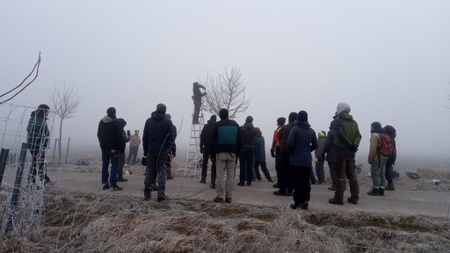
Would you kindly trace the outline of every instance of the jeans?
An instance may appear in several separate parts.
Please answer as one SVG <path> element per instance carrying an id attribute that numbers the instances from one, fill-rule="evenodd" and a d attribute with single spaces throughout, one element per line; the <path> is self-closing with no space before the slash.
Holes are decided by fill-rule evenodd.
<path id="1" fill-rule="evenodd" d="M 113 153 L 112 150 L 108 149 L 102 149 L 102 184 L 107 184 L 108 182 L 108 176 L 109 178 L 109 182 L 112 186 L 117 184 L 117 174 L 119 159 L 119 152 L 116 148 Z M 111 162 L 111 174 L 108 173 L 109 169 L 108 167 Z"/>
<path id="2" fill-rule="evenodd" d="M 159 153 L 147 153 L 147 163 L 145 179 L 144 184 L 144 195 L 147 196 L 151 194 L 152 188 L 151 186 L 154 181 L 156 181 L 158 186 L 158 196 L 164 196 L 165 192 L 166 174 L 166 169 L 165 164 L 168 158 L 168 152 L 161 152 Z M 156 180 L 155 177 L 155 171 L 156 173 Z"/>
<path id="3" fill-rule="evenodd" d="M 203 150 L 203 160 L 201 176 L 201 180 L 206 180 L 207 174 L 208 163 L 210 156 L 210 151 Z M 211 161 L 212 164 L 211 169 L 211 184 L 215 184 L 216 178 L 217 177 L 216 172 L 216 163 L 215 161 Z"/>
<path id="4" fill-rule="evenodd" d="M 250 184 L 253 178 L 253 172 L 254 158 L 253 149 L 251 148 L 243 148 L 239 154 L 240 168 L 240 182 L 243 183 L 246 181 Z"/>
<path id="5" fill-rule="evenodd" d="M 138 152 L 138 148 L 134 148 L 130 147 L 129 150 L 129 154 L 127 158 L 126 164 L 136 165 L 134 164 L 136 164 L 136 160 Z"/>

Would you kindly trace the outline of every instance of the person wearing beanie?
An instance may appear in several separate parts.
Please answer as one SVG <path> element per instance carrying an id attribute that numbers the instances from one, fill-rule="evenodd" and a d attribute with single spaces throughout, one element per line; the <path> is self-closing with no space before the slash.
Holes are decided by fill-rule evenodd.
<path id="1" fill-rule="evenodd" d="M 286 119 L 285 117 L 279 117 L 277 120 L 277 127 L 274 131 L 272 141 L 271 150 L 271 156 L 276 159 L 275 160 L 275 167 L 277 179 L 277 181 L 280 177 L 280 172 L 279 174 L 280 166 L 280 160 L 281 156 L 279 155 L 280 153 L 278 135 L 279 130 L 285 125 Z M 279 188 L 279 184 L 278 182 L 273 185 L 274 188 Z"/>
<path id="2" fill-rule="evenodd" d="M 344 195 L 346 188 L 346 179 L 349 179 L 350 190 L 351 196 L 346 200 L 350 203 L 356 205 L 359 199 L 359 185 L 355 171 L 355 155 L 358 149 L 361 140 L 361 136 L 358 125 L 350 113 L 350 106 L 346 103 L 342 102 L 337 105 L 336 116 L 330 124 L 330 132 L 332 132 L 331 148 L 333 153 L 334 168 L 336 172 L 337 185 L 334 197 L 329 199 L 329 203 L 339 205 L 344 205 Z"/>
<path id="3" fill-rule="evenodd" d="M 116 114 L 116 109 L 113 107 L 111 107 L 106 110 L 107 115 L 102 118 L 99 123 L 98 128 L 97 135 L 102 153 L 102 178 L 103 190 L 110 189 L 114 191 L 122 190 L 122 187 L 117 185 L 117 181 L 119 161 L 119 152 L 121 148 L 125 145 L 125 141 L 123 135 L 123 127 L 117 119 Z M 111 171 L 109 174 L 109 164 L 111 164 Z"/>
<path id="4" fill-rule="evenodd" d="M 290 155 L 289 150 L 286 144 L 289 134 L 295 123 L 297 119 L 298 113 L 294 112 L 291 112 L 288 117 L 289 122 L 280 129 L 278 133 L 278 140 L 280 151 L 279 170 L 278 174 L 279 174 L 278 182 L 279 190 L 273 192 L 274 195 L 279 196 L 292 196 L 293 186 L 289 166 L 290 168 Z"/>
<path id="5" fill-rule="evenodd" d="M 29 150 L 32 157 L 32 162 L 31 166 L 29 170 L 28 180 L 28 184 L 32 187 L 36 185 L 36 179 L 45 184 L 50 182 L 50 179 L 47 174 L 47 169 L 45 165 L 45 158 L 46 150 L 48 147 L 50 139 L 50 135 L 49 130 L 47 123 L 47 118 L 50 112 L 49 106 L 45 104 L 40 104 L 37 109 L 31 112 L 30 118 L 28 122 L 27 129 L 27 149 Z"/>
<path id="6" fill-rule="evenodd" d="M 370 165 L 371 175 L 373 187 L 367 194 L 371 196 L 384 196 L 384 190 L 386 185 L 386 181 L 385 174 L 386 163 L 389 157 L 385 156 L 380 153 L 379 149 L 382 144 L 381 136 L 379 135 L 384 135 L 384 129 L 379 121 L 374 121 L 371 125 L 371 130 L 370 145 L 368 157 L 368 162 Z"/>
<path id="7" fill-rule="evenodd" d="M 393 154 L 389 157 L 386 163 L 386 167 L 385 176 L 388 184 L 387 185 L 385 189 L 386 190 L 391 191 L 395 191 L 395 189 L 393 181 L 394 167 L 397 156 L 396 140 L 396 129 L 392 126 L 387 124 L 384 128 L 386 134 L 390 137 L 391 141 L 391 144 L 394 150 Z"/>
<path id="8" fill-rule="evenodd" d="M 165 164 L 169 157 L 169 151 L 174 159 L 176 155 L 176 147 L 172 121 L 166 117 L 166 106 L 161 103 L 156 106 L 156 111 L 152 112 L 150 117 L 146 121 L 144 127 L 142 140 L 144 152 L 144 156 L 146 160 L 146 173 L 144 183 L 144 200 L 150 200 L 153 188 L 152 186 L 153 182 L 157 182 L 157 201 L 160 202 L 165 201 L 169 198 L 165 195 L 165 186 L 167 177 L 166 173 L 167 173 Z"/>
<path id="9" fill-rule="evenodd" d="M 289 206 L 293 209 L 301 208 L 302 209 L 307 210 L 309 205 L 311 188 L 310 181 L 310 177 L 312 173 L 312 159 L 311 152 L 317 149 L 318 143 L 315 131 L 310 126 L 308 122 L 308 116 L 307 112 L 302 110 L 298 114 L 298 123 L 291 130 L 288 136 L 286 143 L 290 153 L 289 166 L 290 164 L 290 174 L 293 181 L 294 190 L 293 193 L 293 198 L 294 202 Z"/>
<path id="10" fill-rule="evenodd" d="M 273 181 L 267 167 L 266 162 L 265 141 L 264 136 L 263 138 L 260 128 L 256 127 L 255 127 L 256 135 L 256 139 L 254 155 L 254 161 L 255 159 L 254 165 L 255 175 L 257 180 L 260 181 L 262 180 L 261 175 L 259 171 L 259 166 L 261 166 L 261 170 L 269 182 L 273 182 Z"/>
<path id="11" fill-rule="evenodd" d="M 216 161 L 217 178 L 216 181 L 216 190 L 217 196 L 212 200 L 217 203 L 231 203 L 232 199 L 237 157 L 241 148 L 240 129 L 238 124 L 234 121 L 228 118 L 228 109 L 222 108 L 219 112 L 221 120 L 214 125 L 211 135 L 210 141 L 211 153 L 210 157 L 211 161 Z"/>
<path id="12" fill-rule="evenodd" d="M 322 184 L 325 183 L 324 168 L 324 162 L 325 158 L 323 154 L 326 141 L 326 132 L 321 130 L 318 134 L 318 146 L 316 150 L 314 151 L 315 157 L 315 165 L 316 173 L 318 180 L 318 184 Z"/>
<path id="13" fill-rule="evenodd" d="M 193 85 L 193 93 L 192 100 L 193 98 L 194 108 L 193 119 L 192 124 L 199 124 L 199 117 L 202 99 L 202 97 L 206 95 L 206 94 L 206 88 L 202 85 L 197 82 L 194 82 Z M 205 90 L 205 92 L 203 92 L 199 89 L 201 89 Z"/>
<path id="14" fill-rule="evenodd" d="M 241 147 L 242 147 L 239 154 L 240 170 L 239 178 L 239 182 L 237 185 L 241 186 L 245 186 L 245 181 L 247 181 L 247 186 L 251 186 L 253 178 L 254 158 L 254 152 L 256 137 L 256 131 L 253 125 L 253 116 L 248 116 L 245 121 L 244 125 L 240 127 L 240 138 L 242 142 Z"/>
<path id="15" fill-rule="evenodd" d="M 206 184 L 207 173 L 208 165 L 209 158 L 211 153 L 210 142 L 210 138 L 217 118 L 216 115 L 212 115 L 205 125 L 204 125 L 200 134 L 200 153 L 203 154 L 203 162 L 202 167 L 201 178 L 200 183 Z M 211 188 L 215 189 L 216 185 L 216 161 L 212 159 L 211 171 L 211 175 L 210 173 L 211 178 L 210 187 Z"/>

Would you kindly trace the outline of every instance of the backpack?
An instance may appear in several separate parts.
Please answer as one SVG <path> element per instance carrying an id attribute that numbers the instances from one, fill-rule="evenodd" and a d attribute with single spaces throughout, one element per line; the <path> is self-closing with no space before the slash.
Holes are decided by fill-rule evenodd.
<path id="1" fill-rule="evenodd" d="M 395 152 L 394 148 L 391 143 L 391 139 L 388 134 L 384 133 L 380 133 L 379 135 L 381 140 L 381 146 L 379 147 L 378 148 L 379 153 L 385 156 L 389 157 Z"/>

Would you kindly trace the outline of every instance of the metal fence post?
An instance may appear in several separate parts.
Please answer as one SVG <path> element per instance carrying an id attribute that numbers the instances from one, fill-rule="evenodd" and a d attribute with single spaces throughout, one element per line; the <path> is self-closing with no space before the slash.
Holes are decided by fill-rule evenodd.
<path id="1" fill-rule="evenodd" d="M 9 151 L 8 149 L 3 149 L 2 147 L 0 157 L 0 186 L 1 186 L 4 175 L 7 159 L 8 159 Z"/>

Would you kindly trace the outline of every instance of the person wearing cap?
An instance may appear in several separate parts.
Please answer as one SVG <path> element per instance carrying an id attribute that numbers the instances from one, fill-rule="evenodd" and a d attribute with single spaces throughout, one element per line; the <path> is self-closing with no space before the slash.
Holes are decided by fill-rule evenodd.
<path id="1" fill-rule="evenodd" d="M 245 186 L 245 181 L 247 181 L 247 186 L 251 186 L 253 178 L 254 154 L 254 150 L 256 142 L 256 131 L 253 125 L 253 116 L 248 116 L 245 121 L 244 125 L 240 127 L 240 138 L 242 142 L 241 145 L 241 149 L 239 153 L 240 170 L 239 181 L 237 185 L 241 186 Z"/>
<path id="2" fill-rule="evenodd" d="M 259 166 L 261 166 L 261 170 L 269 182 L 273 182 L 273 181 L 267 167 L 266 162 L 265 140 L 260 129 L 261 128 L 255 127 L 256 134 L 255 153 L 254 151 L 255 163 L 254 162 L 255 173 L 256 179 L 259 181 L 263 180 L 259 171 Z"/>
<path id="3" fill-rule="evenodd" d="M 129 148 L 129 152 L 126 163 L 127 164 L 135 165 L 138 153 L 139 148 L 141 144 L 141 137 L 139 136 L 140 130 L 141 129 L 137 128 L 134 130 L 134 134 L 130 136 Z"/>
<path id="4" fill-rule="evenodd" d="M 150 200 L 152 189 L 152 183 L 156 180 L 158 188 L 157 191 L 157 201 L 159 202 L 167 200 L 169 198 L 165 195 L 166 173 L 165 163 L 167 160 L 169 155 L 168 150 L 171 149 L 174 158 L 176 154 L 175 140 L 172 125 L 172 121 L 165 116 L 166 110 L 166 106 L 161 103 L 156 106 L 156 111 L 152 112 L 151 117 L 146 120 L 143 132 L 142 140 L 144 152 L 144 156 L 146 160 L 146 172 L 144 184 L 144 200 Z M 156 170 L 156 178 L 155 180 L 155 172 Z"/>
<path id="5" fill-rule="evenodd" d="M 200 183 L 201 183 L 205 184 L 206 182 L 208 163 L 211 151 L 210 144 L 210 139 L 212 131 L 216 122 L 216 115 L 212 115 L 205 125 L 204 125 L 200 134 L 200 153 L 203 154 L 203 162 L 202 167 L 201 178 Z M 214 159 L 213 161 L 211 161 L 212 165 L 211 166 L 211 179 L 210 188 L 211 188 L 215 189 L 216 185 L 216 163 Z"/>
<path id="6" fill-rule="evenodd" d="M 290 155 L 288 147 L 286 144 L 289 134 L 294 125 L 297 118 L 298 113 L 294 112 L 291 112 L 288 117 L 288 123 L 281 128 L 278 133 L 278 141 L 280 149 L 279 174 L 278 182 L 279 186 L 279 190 L 273 192 L 274 195 L 279 196 L 291 196 L 293 189 L 292 178 L 290 174 Z"/>
<path id="7" fill-rule="evenodd" d="M 344 193 L 346 189 L 346 177 L 349 181 L 351 196 L 346 200 L 350 203 L 356 205 L 359 199 L 359 185 L 355 171 L 355 155 L 358 149 L 359 144 L 361 140 L 361 136 L 358 125 L 350 113 L 351 108 L 347 103 L 341 102 L 337 106 L 336 117 L 330 125 L 333 126 L 334 135 L 332 145 L 334 156 L 334 168 L 337 173 L 337 180 L 338 182 L 334 197 L 329 199 L 329 203 L 339 205 L 344 205 Z"/>
<path id="8" fill-rule="evenodd" d="M 200 89 L 206 90 L 206 88 L 202 85 L 197 82 L 194 82 L 193 85 L 193 95 L 192 97 L 194 105 L 194 111 L 192 124 L 199 124 L 199 114 L 201 106 L 202 97 L 206 95 L 206 91 L 202 93 Z"/>
<path id="9" fill-rule="evenodd" d="M 379 151 L 379 146 L 380 148 L 382 143 L 381 138 L 383 138 L 379 135 L 383 135 L 385 131 L 380 122 L 376 121 L 371 124 L 371 130 L 370 145 L 368 157 L 368 162 L 370 166 L 372 182 L 373 186 L 367 194 L 371 196 L 384 196 L 384 192 L 386 184 L 385 171 L 387 159 L 390 158 L 384 155 Z"/>
<path id="10" fill-rule="evenodd" d="M 321 130 L 318 134 L 318 146 L 316 150 L 314 151 L 315 157 L 315 165 L 316 173 L 318 180 L 318 184 L 321 184 L 325 183 L 324 168 L 323 170 L 324 162 L 324 158 L 323 153 L 326 141 L 326 132 Z"/>
<path id="11" fill-rule="evenodd" d="M 290 152 L 289 162 L 292 178 L 294 190 L 293 193 L 293 198 L 294 202 L 289 206 L 293 209 L 301 208 L 302 209 L 307 210 L 309 205 L 311 188 L 310 180 L 310 176 L 312 172 L 312 158 L 311 153 L 318 147 L 318 143 L 315 131 L 310 126 L 308 122 L 308 116 L 307 112 L 302 110 L 297 115 L 297 124 L 290 130 L 286 144 Z"/>
<path id="12" fill-rule="evenodd" d="M 107 115 L 102 118 L 99 123 L 98 128 L 97 135 L 102 153 L 102 178 L 103 190 L 110 189 L 114 191 L 122 190 L 122 187 L 118 186 L 117 182 L 119 159 L 119 150 L 125 143 L 123 136 L 123 128 L 119 122 L 116 116 L 116 110 L 113 106 L 107 109 Z M 109 173 L 109 165 L 111 162 L 111 173 Z"/>
<path id="13" fill-rule="evenodd" d="M 212 161 L 216 161 L 217 176 L 216 185 L 216 192 L 217 194 L 213 201 L 217 203 L 223 203 L 225 198 L 225 203 L 231 203 L 236 167 L 237 156 L 239 153 L 241 144 L 240 135 L 240 126 L 234 121 L 229 119 L 228 109 L 222 108 L 219 112 L 220 120 L 215 124 L 211 134 L 211 140 L 210 144 L 211 148 L 211 153 L 210 158 Z"/>
<path id="14" fill-rule="evenodd" d="M 49 106 L 45 104 L 42 104 L 38 106 L 37 110 L 32 111 L 27 127 L 27 147 L 31 154 L 32 158 L 32 162 L 31 166 L 29 170 L 28 181 L 29 184 L 35 185 L 37 177 L 42 183 L 46 183 L 50 182 L 45 165 L 45 154 L 48 147 L 50 136 L 49 129 L 47 123 L 47 118 L 49 114 L 50 110 Z"/>

